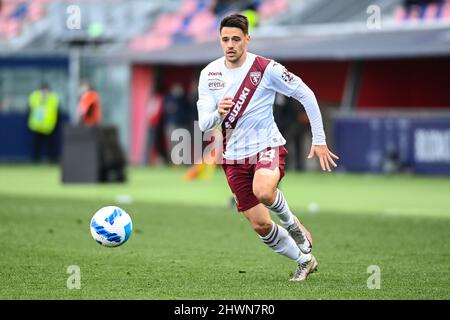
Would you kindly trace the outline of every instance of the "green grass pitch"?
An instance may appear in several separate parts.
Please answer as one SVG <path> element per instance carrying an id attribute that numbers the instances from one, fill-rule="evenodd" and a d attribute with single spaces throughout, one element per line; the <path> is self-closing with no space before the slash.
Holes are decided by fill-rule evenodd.
<path id="1" fill-rule="evenodd" d="M 181 180 L 186 168 L 129 168 L 129 181 L 125 184 L 91 185 L 61 185 L 59 168 L 48 166 L 16 166 L 2 165 L 0 171 L 0 299 L 343 299 L 450 299 L 450 179 L 412 176 L 386 176 L 288 172 L 281 185 L 291 208 L 310 229 L 314 238 L 314 251 L 319 263 L 319 271 L 302 284 L 287 281 L 295 269 L 295 263 L 273 252 L 260 241 L 244 217 L 229 206 L 230 193 L 222 172 L 218 169 L 212 180 L 188 182 Z M 133 233 L 125 245 L 113 249 L 100 246 L 92 238 L 89 231 L 89 222 L 95 210 L 108 205 L 119 205 L 129 213 L 133 220 Z M 69 290 L 67 268 L 72 265 L 80 266 L 82 288 Z M 381 271 L 381 285 L 379 289 L 369 289 L 367 285 L 370 265 L 377 265 Z M 317 203 L 318 211 L 308 212 L 311 203 Z M 127 197 L 133 199 L 132 203 L 119 201 Z"/>

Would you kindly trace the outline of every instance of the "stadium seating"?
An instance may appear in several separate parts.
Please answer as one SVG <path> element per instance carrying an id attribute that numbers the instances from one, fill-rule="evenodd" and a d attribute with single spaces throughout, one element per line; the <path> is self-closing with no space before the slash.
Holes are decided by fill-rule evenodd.
<path id="1" fill-rule="evenodd" d="M 178 11 L 159 16 L 151 27 L 149 31 L 142 35 L 137 36 L 130 41 L 129 47 L 132 51 L 162 49 L 174 44 L 179 44 L 185 42 L 196 42 L 198 43 L 210 40 L 217 36 L 221 16 L 214 13 L 211 1 L 197 0 L 182 0 Z M 267 19 L 276 15 L 281 14 L 288 9 L 288 4 L 286 0 L 263 0 L 256 10 L 262 19 Z M 222 7 L 221 9 L 224 14 L 231 12 Z"/>
<path id="2" fill-rule="evenodd" d="M 172 6 L 166 1 L 159 0 L 151 1 L 140 0 L 126 1 L 115 1 L 113 6 L 110 1 L 90 0 L 80 0 L 69 2 L 54 0 L 35 0 L 31 1 L 5 0 L 0 13 L 0 49 L 12 47 L 17 50 L 32 46 L 33 50 L 39 50 L 39 45 L 44 49 L 50 49 L 58 47 L 62 43 L 69 43 L 74 40 L 90 41 L 93 35 L 107 39 L 111 42 L 120 43 L 128 42 L 130 38 L 144 32 L 163 8 Z M 69 5 L 77 5 L 82 16 L 80 29 L 68 29 L 67 20 L 70 14 L 67 10 Z M 39 41 L 39 38 L 45 33 L 46 42 Z M 100 32 L 91 32 L 95 29 Z M 36 27 L 40 22 L 40 27 Z M 21 46 L 17 46 L 20 42 Z"/>
<path id="3" fill-rule="evenodd" d="M 407 4 L 403 3 L 397 6 L 394 13 L 395 20 L 397 23 L 414 22 L 422 21 L 428 23 L 437 22 L 450 21 L 450 0 L 444 0 L 440 1 L 430 1 L 429 3 L 417 4 Z"/>
<path id="4" fill-rule="evenodd" d="M 47 50 L 52 44 L 56 47 L 63 43 L 67 44 L 74 40 L 90 41 L 93 34 L 100 39 L 106 39 L 105 43 L 112 43 L 117 50 L 127 49 L 134 52 L 162 49 L 174 44 L 199 43 L 213 39 L 217 34 L 220 20 L 224 14 L 244 8 L 243 1 L 237 1 L 228 9 L 223 2 L 219 10 L 215 7 L 218 2 L 210 0 L 181 0 L 165 1 L 161 0 L 149 1 L 141 0 L 115 1 L 114 5 L 98 0 L 79 0 L 69 3 L 79 6 L 83 16 L 81 29 L 67 31 L 66 21 L 68 3 L 55 0 L 38 0 L 28 1 L 4 0 L 0 15 L 0 49 L 8 46 L 18 38 L 26 38 L 27 41 L 21 41 L 23 47 L 15 49 L 25 49 L 27 45 L 36 50 L 41 42 L 38 37 L 45 33 L 47 41 L 45 45 Z M 401 0 L 342 0 L 338 1 L 318 0 L 254 0 L 245 3 L 254 3 L 259 19 L 259 25 L 256 34 L 271 35 L 274 27 L 286 27 L 307 25 L 317 26 L 341 23 L 366 23 L 368 7 L 374 5 L 380 7 L 383 23 L 393 21 L 396 25 L 421 23 L 425 26 L 435 23 L 450 23 L 450 0 L 431 1 L 418 5 L 406 5 L 409 1 Z M 31 32 L 40 21 L 47 22 L 38 32 Z M 98 33 L 89 32 L 97 25 Z"/>
<path id="5" fill-rule="evenodd" d="M 261 3 L 260 7 L 258 9 L 259 14 L 262 19 L 269 18 L 276 15 L 284 13 L 288 8 L 288 4 L 286 1 L 268 0 L 270 1 L 265 1 Z"/>
<path id="6" fill-rule="evenodd" d="M 23 29 L 32 23 L 38 20 L 43 16 L 44 8 L 44 0 L 39 0 L 31 2 L 21 1 L 5 1 L 0 12 L 0 40 L 7 40 L 19 36 Z"/>

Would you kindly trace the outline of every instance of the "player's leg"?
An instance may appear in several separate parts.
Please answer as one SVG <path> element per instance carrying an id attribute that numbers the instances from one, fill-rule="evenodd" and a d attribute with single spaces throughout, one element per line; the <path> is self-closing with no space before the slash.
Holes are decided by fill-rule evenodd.
<path id="1" fill-rule="evenodd" d="M 282 192 L 277 188 L 280 180 L 284 174 L 284 159 L 287 153 L 284 148 L 281 151 L 273 148 L 269 158 L 265 156 L 260 158 L 262 161 L 258 162 L 253 180 L 253 192 L 258 200 L 277 215 L 280 219 L 282 224 L 293 238 L 303 253 L 310 253 L 312 248 L 312 238 L 309 232 L 300 222 L 296 216 L 292 213 L 286 200 Z"/>
<path id="2" fill-rule="evenodd" d="M 280 172 L 278 167 L 273 170 L 265 168 L 261 168 L 256 170 L 253 180 L 253 192 L 258 200 L 269 209 L 276 213 L 284 227 L 288 227 L 294 223 L 294 215 L 290 210 L 281 192 L 277 187 L 280 180 Z"/>
<path id="3" fill-rule="evenodd" d="M 293 279 L 300 281 L 306 279 L 307 275 L 315 270 L 316 266 L 315 261 L 310 254 L 303 254 L 294 240 L 284 228 L 276 224 L 272 221 L 268 210 L 255 196 L 252 189 L 254 165 L 228 165 L 224 164 L 223 168 L 226 175 L 229 186 L 234 194 L 238 211 L 243 212 L 246 217 L 250 222 L 253 229 L 260 237 L 262 241 L 275 251 L 290 258 L 298 263 L 298 267 Z"/>
<path id="4" fill-rule="evenodd" d="M 259 235 L 260 239 L 274 251 L 291 259 L 297 262 L 299 265 L 307 263 L 311 260 L 311 254 L 302 254 L 302 253 L 295 242 L 285 229 L 272 221 L 268 209 L 261 204 L 259 204 L 243 212 L 244 216 L 248 219 L 254 231 Z"/>

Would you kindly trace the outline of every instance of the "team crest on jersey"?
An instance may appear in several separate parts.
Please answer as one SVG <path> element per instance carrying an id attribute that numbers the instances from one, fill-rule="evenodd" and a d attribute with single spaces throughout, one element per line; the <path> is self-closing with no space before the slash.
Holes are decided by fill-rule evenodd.
<path id="1" fill-rule="evenodd" d="M 256 86 L 258 85 L 261 79 L 261 72 L 257 71 L 259 72 L 251 72 L 250 75 L 250 79 L 253 85 Z"/>

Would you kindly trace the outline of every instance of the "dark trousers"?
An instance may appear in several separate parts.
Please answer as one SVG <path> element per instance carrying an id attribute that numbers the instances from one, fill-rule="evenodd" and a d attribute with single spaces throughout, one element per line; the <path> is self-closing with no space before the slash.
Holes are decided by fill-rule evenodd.
<path id="1" fill-rule="evenodd" d="M 288 143 L 286 145 L 289 151 L 289 154 L 287 158 L 287 168 L 291 170 L 305 170 L 305 159 L 309 152 L 309 150 L 304 150 L 304 142 L 305 136 L 307 132 L 304 126 L 297 123 L 295 123 L 282 133 Z"/>
<path id="2" fill-rule="evenodd" d="M 42 133 L 32 132 L 32 161 L 36 163 L 40 162 L 43 151 L 46 147 L 47 152 L 48 158 L 47 158 L 50 163 L 57 163 L 57 153 L 55 139 L 55 134 L 53 133 L 49 135 L 41 134 Z"/>
<path id="3" fill-rule="evenodd" d="M 145 155 L 144 160 L 146 165 L 151 164 L 152 156 L 155 152 L 159 157 L 160 156 L 165 164 L 170 164 L 170 157 L 168 148 L 167 143 L 165 140 L 164 132 L 164 128 L 161 123 L 155 127 L 149 126 L 147 132 L 147 143 L 145 151 Z"/>

